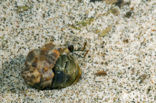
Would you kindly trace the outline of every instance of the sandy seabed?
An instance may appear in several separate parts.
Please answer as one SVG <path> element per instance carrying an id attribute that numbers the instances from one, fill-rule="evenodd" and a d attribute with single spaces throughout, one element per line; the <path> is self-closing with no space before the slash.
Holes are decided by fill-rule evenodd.
<path id="1" fill-rule="evenodd" d="M 153 0 L 125 0 L 126 3 L 119 7 L 113 4 L 107 4 L 105 1 L 101 2 L 91 2 L 88 0 L 37 0 L 28 1 L 30 0 L 1 0 L 0 3 L 0 102 L 3 103 L 155 103 L 156 101 L 156 2 Z M 87 45 L 86 49 L 89 50 L 88 54 L 83 58 L 84 52 L 76 52 L 75 55 L 79 62 L 82 72 L 82 76 L 78 83 L 63 89 L 56 90 L 45 90 L 43 91 L 34 89 L 26 85 L 21 75 L 21 72 L 24 68 L 24 64 L 26 56 L 30 50 L 40 47 L 46 43 L 50 42 L 52 41 L 57 45 L 62 45 L 67 46 L 67 44 L 72 44 L 76 47 L 81 47 L 85 41 Z M 103 76 L 96 76 L 95 73 L 102 70 L 106 71 L 107 75 Z"/>

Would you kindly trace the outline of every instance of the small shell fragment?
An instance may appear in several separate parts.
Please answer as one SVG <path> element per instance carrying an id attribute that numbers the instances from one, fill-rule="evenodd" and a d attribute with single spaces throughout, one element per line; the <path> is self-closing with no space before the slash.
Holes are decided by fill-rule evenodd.
<path id="1" fill-rule="evenodd" d="M 103 71 L 98 71 L 98 72 L 94 74 L 97 76 L 106 76 L 107 75 L 106 71 L 102 70 Z"/>

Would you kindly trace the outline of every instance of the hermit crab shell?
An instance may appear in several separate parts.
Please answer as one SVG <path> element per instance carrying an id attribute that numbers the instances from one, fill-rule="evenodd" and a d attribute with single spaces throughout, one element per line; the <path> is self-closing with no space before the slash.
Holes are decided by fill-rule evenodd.
<path id="1" fill-rule="evenodd" d="M 73 56 L 71 54 L 67 48 L 56 48 L 54 44 L 50 43 L 49 43 L 38 49 L 33 50 L 28 53 L 25 64 L 26 67 L 24 71 L 22 71 L 22 76 L 27 84 L 35 88 L 40 89 L 44 89 L 63 88 L 69 86 L 74 83 L 76 83 L 79 79 L 81 75 L 81 71 L 77 62 Z"/>

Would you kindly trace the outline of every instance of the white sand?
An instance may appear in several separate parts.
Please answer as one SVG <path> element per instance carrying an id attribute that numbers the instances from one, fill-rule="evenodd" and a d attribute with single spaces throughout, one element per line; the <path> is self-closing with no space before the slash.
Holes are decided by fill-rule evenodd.
<path id="1" fill-rule="evenodd" d="M 33 102 L 40 103 L 102 103 L 106 102 L 111 103 L 154 103 L 156 100 L 156 4 L 155 0 L 130 0 L 131 4 L 118 8 L 117 6 L 105 4 L 105 2 L 90 3 L 89 0 L 84 0 L 80 3 L 76 0 L 32 0 L 32 2 L 28 2 L 28 0 L 1 0 L 0 3 L 0 66 L 0 102 L 5 103 L 35 103 Z M 77 84 L 60 90 L 53 90 L 39 91 L 27 86 L 19 73 L 24 69 L 24 64 L 25 58 L 29 51 L 35 48 L 37 48 L 54 39 L 54 43 L 60 45 L 65 45 L 68 43 L 74 44 L 74 46 L 78 47 L 82 46 L 85 41 L 88 43 L 87 48 L 89 51 L 85 59 L 77 55 L 83 55 L 83 52 L 77 52 L 76 54 L 82 70 L 82 77 Z M 90 17 L 94 17 L 94 21 L 87 25 L 79 27 L 79 29 L 76 29 L 68 25 L 74 25 L 78 22 L 81 22 Z M 100 37 L 98 32 L 94 32 L 97 30 L 102 30 L 111 25 L 112 30 L 104 36 Z M 23 6 L 27 4 L 30 8 L 28 10 L 21 12 L 17 12 L 17 6 Z M 120 14 L 116 16 L 108 12 L 111 7 L 119 9 Z M 99 70 L 105 70 L 108 74 L 105 76 L 96 76 L 95 73 Z M 134 8 L 132 15 L 128 18 L 124 16 L 129 10 Z"/>

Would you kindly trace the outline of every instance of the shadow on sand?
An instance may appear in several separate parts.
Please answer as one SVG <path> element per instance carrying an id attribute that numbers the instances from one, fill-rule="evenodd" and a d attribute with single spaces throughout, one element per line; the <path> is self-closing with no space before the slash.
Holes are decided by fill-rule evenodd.
<path id="1" fill-rule="evenodd" d="M 5 92 L 17 93 L 23 91 L 24 91 L 26 86 L 25 86 L 23 78 L 21 76 L 21 72 L 24 68 L 24 64 L 25 58 L 23 55 L 20 55 L 14 58 L 12 58 L 8 61 L 5 61 L 2 65 L 2 74 L 0 76 L 0 93 L 7 93 Z"/>

